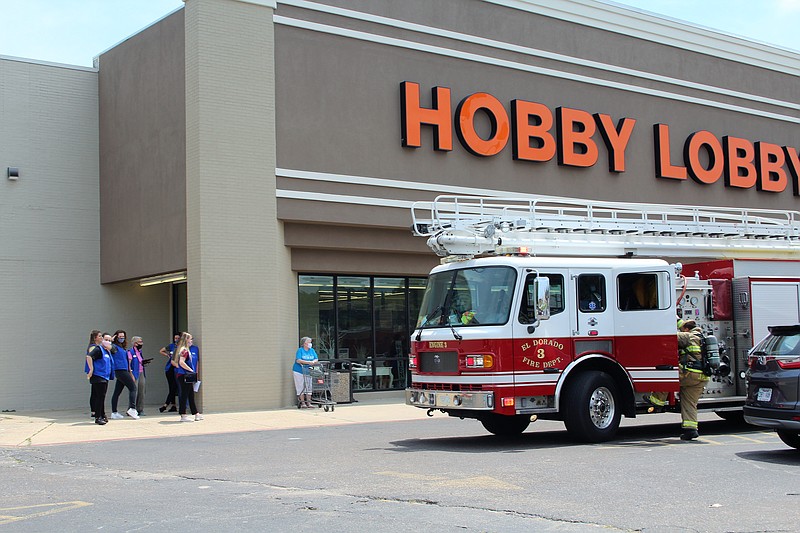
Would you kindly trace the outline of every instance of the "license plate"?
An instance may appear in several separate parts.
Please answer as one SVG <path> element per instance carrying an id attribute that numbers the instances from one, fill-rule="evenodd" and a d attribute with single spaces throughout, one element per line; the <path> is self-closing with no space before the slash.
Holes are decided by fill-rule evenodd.
<path id="1" fill-rule="evenodd" d="M 760 402 L 770 402 L 772 394 L 772 388 L 759 388 L 757 394 L 756 400 Z"/>
<path id="2" fill-rule="evenodd" d="M 447 394 L 437 394 L 436 397 L 436 405 L 439 406 L 450 406 L 451 404 L 451 395 Z"/>

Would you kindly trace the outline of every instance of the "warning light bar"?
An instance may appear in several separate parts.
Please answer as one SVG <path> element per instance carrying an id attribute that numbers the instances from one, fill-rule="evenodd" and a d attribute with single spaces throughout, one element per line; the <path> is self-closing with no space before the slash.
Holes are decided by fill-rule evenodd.
<path id="1" fill-rule="evenodd" d="M 501 246 L 497 248 L 496 255 L 522 256 L 529 256 L 531 252 L 529 246 Z"/>

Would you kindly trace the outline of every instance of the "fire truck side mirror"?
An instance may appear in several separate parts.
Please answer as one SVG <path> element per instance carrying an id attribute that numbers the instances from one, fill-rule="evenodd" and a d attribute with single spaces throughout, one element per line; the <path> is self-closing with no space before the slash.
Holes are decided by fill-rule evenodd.
<path id="1" fill-rule="evenodd" d="M 537 320 L 548 320 L 550 317 L 550 282 L 549 278 L 541 276 L 537 276 L 534 281 L 534 287 L 536 295 L 536 303 L 535 307 L 536 317 Z"/>

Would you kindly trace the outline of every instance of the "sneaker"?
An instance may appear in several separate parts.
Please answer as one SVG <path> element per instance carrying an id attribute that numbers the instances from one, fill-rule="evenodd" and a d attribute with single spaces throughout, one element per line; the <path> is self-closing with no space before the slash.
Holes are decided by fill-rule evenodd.
<path id="1" fill-rule="evenodd" d="M 125 417 L 117 412 L 112 412 L 110 419 L 116 419 L 114 420 L 122 419 Z"/>
<path id="2" fill-rule="evenodd" d="M 195 415 L 194 419 L 195 421 L 199 421 L 204 420 L 204 419 L 203 415 L 198 413 L 198 414 Z"/>
<path id="3" fill-rule="evenodd" d="M 689 441 L 695 439 L 699 437 L 699 434 L 697 430 L 693 429 L 684 429 L 680 436 L 680 439 L 685 441 Z"/>
<path id="4" fill-rule="evenodd" d="M 138 420 L 139 416 L 135 408 L 129 408 L 126 412 L 127 416 L 128 416 L 136 420 L 137 418 Z"/>
<path id="5" fill-rule="evenodd" d="M 146 415 L 147 414 L 142 411 L 138 411 L 138 413 L 139 417 L 146 416 Z"/>
<path id="6" fill-rule="evenodd" d="M 176 412 L 178 411 L 177 407 L 173 405 L 167 412 Z"/>
<path id="7" fill-rule="evenodd" d="M 103 418 L 96 418 L 95 421 L 96 424 L 101 425 L 105 425 L 107 422 L 107 420 Z"/>
<path id="8" fill-rule="evenodd" d="M 181 415 L 180 422 L 191 422 L 193 421 L 189 416 L 185 415 Z"/>

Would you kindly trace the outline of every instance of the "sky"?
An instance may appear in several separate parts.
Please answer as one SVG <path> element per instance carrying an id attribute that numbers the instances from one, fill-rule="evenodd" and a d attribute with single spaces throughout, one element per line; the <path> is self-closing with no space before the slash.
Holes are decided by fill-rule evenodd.
<path id="1" fill-rule="evenodd" d="M 0 0 L 0 55 L 90 67 L 94 57 L 183 5 L 182 0 Z M 800 16 L 800 0 L 614 0 L 609 2 L 625 5 L 765 43 L 800 52 L 800 33 L 797 29 L 797 21 Z"/>

